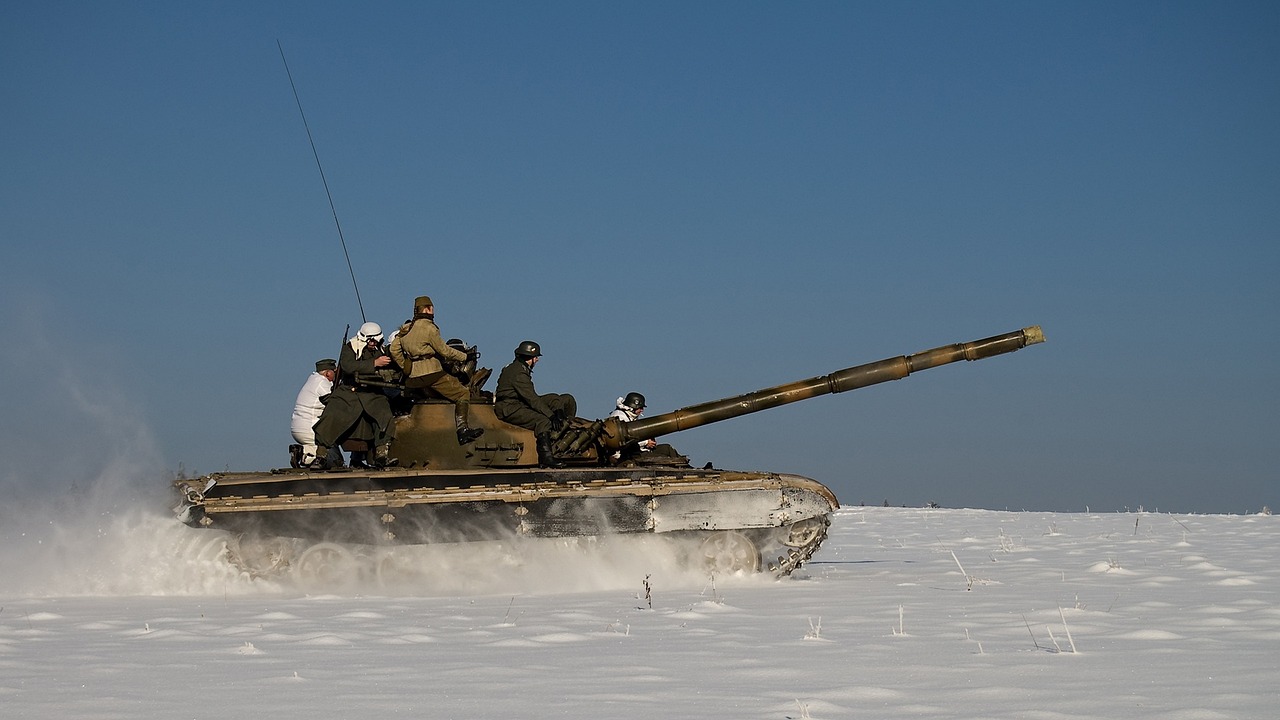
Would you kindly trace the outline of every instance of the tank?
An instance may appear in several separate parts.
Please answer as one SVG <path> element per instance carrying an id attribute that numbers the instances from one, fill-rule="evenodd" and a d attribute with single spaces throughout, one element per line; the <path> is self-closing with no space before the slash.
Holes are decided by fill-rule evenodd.
<path id="1" fill-rule="evenodd" d="M 491 393 L 482 389 L 491 371 L 476 367 L 477 353 L 451 371 L 472 388 L 471 422 L 486 432 L 472 444 L 460 446 L 456 440 L 452 404 L 444 399 L 398 397 L 395 439 L 390 450 L 399 465 L 383 469 L 338 468 L 320 473 L 295 466 L 262 472 L 225 472 L 175 480 L 178 518 L 192 527 L 227 531 L 227 559 L 253 575 L 292 574 L 308 580 L 329 580 L 355 573 L 372 573 L 378 577 L 403 563 L 404 546 L 508 540 L 519 537 L 570 538 L 646 534 L 673 544 L 685 561 L 714 573 L 766 572 L 785 577 L 812 557 L 825 539 L 832 512 L 840 506 L 833 492 L 818 481 L 794 474 L 692 467 L 686 457 L 675 452 L 638 452 L 636 443 L 823 395 L 839 393 L 906 377 L 911 373 L 964 360 L 973 361 L 1012 352 L 1045 339 L 1040 328 L 1034 325 L 1014 332 L 850 367 L 828 374 L 634 420 L 570 418 L 554 437 L 554 452 L 565 468 L 539 468 L 534 433 L 496 418 Z M 394 377 L 378 381 L 395 393 Z M 363 450 L 359 443 L 347 443 L 346 450 Z"/>

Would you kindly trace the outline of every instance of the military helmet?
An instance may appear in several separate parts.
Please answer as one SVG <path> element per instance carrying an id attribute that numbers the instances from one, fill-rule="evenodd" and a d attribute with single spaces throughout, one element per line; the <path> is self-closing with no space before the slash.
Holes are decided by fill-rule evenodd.
<path id="1" fill-rule="evenodd" d="M 361 342 L 366 342 L 371 339 L 381 342 L 383 338 L 382 330 L 379 324 L 372 322 L 366 322 L 360 326 L 357 335 L 357 339 Z"/>
<path id="2" fill-rule="evenodd" d="M 514 352 L 517 357 L 524 357 L 524 358 L 541 356 L 540 345 L 532 340 L 526 340 L 521 342 Z"/>
<path id="3" fill-rule="evenodd" d="M 646 406 L 645 396 L 640 393 L 636 392 L 630 392 L 624 397 L 623 404 L 634 411 L 643 410 Z"/>
<path id="4" fill-rule="evenodd" d="M 416 298 L 414 302 L 414 309 L 415 313 L 419 309 L 434 305 L 430 297 L 424 295 Z"/>

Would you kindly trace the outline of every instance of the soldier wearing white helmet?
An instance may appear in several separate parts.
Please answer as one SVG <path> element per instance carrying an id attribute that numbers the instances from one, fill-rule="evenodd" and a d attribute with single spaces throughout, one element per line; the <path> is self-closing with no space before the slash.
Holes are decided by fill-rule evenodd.
<path id="1" fill-rule="evenodd" d="M 346 440 L 361 440 L 374 450 L 373 464 L 378 467 L 394 465 L 397 461 L 389 455 L 389 445 L 394 436 L 393 416 L 379 371 L 392 365 L 392 359 L 382 345 L 383 333 L 378 323 L 365 322 L 351 339 L 343 345 L 338 363 L 338 382 L 326 403 L 325 410 L 314 428 L 318 456 L 324 450 Z M 358 466 L 365 458 L 353 453 L 351 466 Z"/>
<path id="2" fill-rule="evenodd" d="M 361 325 L 353 339 L 362 342 L 367 342 L 371 340 L 380 343 L 383 338 L 383 334 L 380 325 L 374 322 L 366 322 Z"/>

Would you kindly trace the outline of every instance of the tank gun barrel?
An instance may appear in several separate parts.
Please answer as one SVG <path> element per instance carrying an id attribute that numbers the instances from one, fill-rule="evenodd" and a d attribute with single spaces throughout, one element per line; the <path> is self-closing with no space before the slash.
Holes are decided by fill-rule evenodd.
<path id="1" fill-rule="evenodd" d="M 776 386 L 734 397 L 699 404 L 630 422 L 611 420 L 605 423 L 602 441 L 608 448 L 617 449 L 633 442 L 657 437 L 827 394 L 839 393 L 906 377 L 911 373 L 963 360 L 973 361 L 1012 352 L 1045 340 L 1040 326 L 1032 326 L 1020 330 L 971 342 L 948 345 L 905 356 L 900 356 L 847 368 L 825 375 Z"/>

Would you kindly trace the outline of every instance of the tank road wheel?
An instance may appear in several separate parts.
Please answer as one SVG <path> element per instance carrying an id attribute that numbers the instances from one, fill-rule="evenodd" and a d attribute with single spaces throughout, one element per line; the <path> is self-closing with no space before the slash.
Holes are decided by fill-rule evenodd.
<path id="1" fill-rule="evenodd" d="M 790 547 L 805 547 L 819 538 L 828 526 L 825 517 L 816 517 L 799 521 L 786 528 L 782 543 Z"/>
<path id="2" fill-rule="evenodd" d="M 402 548 L 384 550 L 376 559 L 375 574 L 379 587 L 386 589 L 392 589 L 399 585 L 405 585 L 422 579 L 424 574 L 418 559 L 414 557 L 413 553 Z"/>
<path id="3" fill-rule="evenodd" d="M 287 539 L 280 537 L 268 537 L 256 535 L 240 535 L 233 538 L 232 554 L 238 567 L 254 576 L 273 576 L 287 569 L 295 553 L 292 543 Z"/>
<path id="4" fill-rule="evenodd" d="M 754 542 L 744 534 L 736 531 L 716 531 L 701 544 L 700 555 L 704 569 L 719 574 L 730 574 L 740 572 L 757 572 L 760 566 L 760 553 Z"/>
<path id="5" fill-rule="evenodd" d="M 331 585 L 353 579 L 357 568 L 356 558 L 347 548 L 335 543 L 324 542 L 313 545 L 303 552 L 296 565 L 296 571 L 298 578 L 305 582 L 320 585 Z"/>

